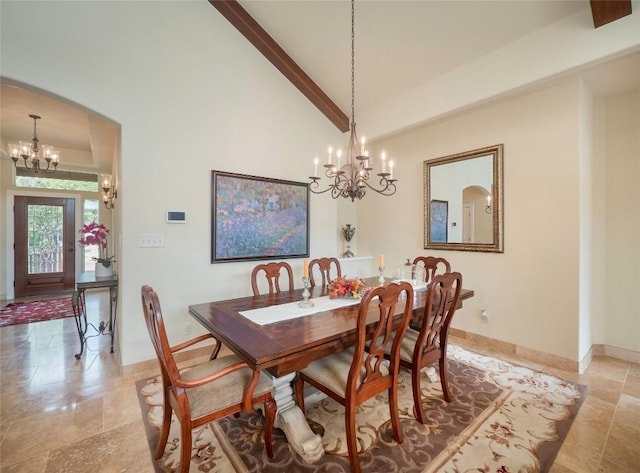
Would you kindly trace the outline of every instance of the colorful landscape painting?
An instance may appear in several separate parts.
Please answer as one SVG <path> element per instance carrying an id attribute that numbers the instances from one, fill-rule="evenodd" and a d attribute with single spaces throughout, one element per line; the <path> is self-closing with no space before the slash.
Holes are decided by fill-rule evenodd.
<path id="1" fill-rule="evenodd" d="M 212 262 L 228 262 L 232 261 L 304 257 L 309 255 L 309 196 L 308 185 L 304 183 L 215 171 L 212 172 Z"/>

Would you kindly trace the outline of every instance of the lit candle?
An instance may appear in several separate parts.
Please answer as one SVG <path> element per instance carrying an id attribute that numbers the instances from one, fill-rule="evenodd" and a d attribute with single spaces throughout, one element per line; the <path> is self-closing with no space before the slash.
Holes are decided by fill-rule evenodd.
<path id="1" fill-rule="evenodd" d="M 318 175 L 318 167 L 319 161 L 317 157 L 314 160 L 314 177 L 317 177 Z"/>
<path id="2" fill-rule="evenodd" d="M 303 276 L 304 278 L 308 278 L 309 276 L 309 263 L 308 259 L 304 259 L 303 264 Z"/>
<path id="3" fill-rule="evenodd" d="M 331 165 L 332 159 L 332 147 L 329 147 L 328 150 L 328 164 Z"/>
<path id="4" fill-rule="evenodd" d="M 393 172 L 394 162 L 392 161 L 389 162 L 390 174 L 390 179 L 393 179 Z"/>
<path id="5" fill-rule="evenodd" d="M 379 259 L 379 265 L 380 267 L 384 267 L 384 255 L 382 254 L 380 254 Z"/>
<path id="6" fill-rule="evenodd" d="M 19 148 L 17 144 L 13 143 L 9 145 L 10 149 L 10 156 L 12 157 L 16 157 L 16 159 L 19 155 Z"/>
<path id="7" fill-rule="evenodd" d="M 382 173 L 386 173 L 386 154 L 384 150 L 381 152 L 382 168 Z"/>
<path id="8" fill-rule="evenodd" d="M 360 141 L 361 141 L 361 155 L 364 156 L 365 156 L 365 144 L 366 138 L 364 137 L 362 137 Z"/>

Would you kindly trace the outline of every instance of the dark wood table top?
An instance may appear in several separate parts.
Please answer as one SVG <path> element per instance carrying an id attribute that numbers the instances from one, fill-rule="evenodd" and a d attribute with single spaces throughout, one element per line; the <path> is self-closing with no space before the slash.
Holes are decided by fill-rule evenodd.
<path id="1" fill-rule="evenodd" d="M 77 277 L 76 285 L 78 289 L 100 288 L 107 287 L 113 287 L 118 286 L 118 277 L 116 273 L 110 276 L 102 277 L 96 277 L 94 271 L 86 271 L 88 272 L 83 272 Z"/>
<path id="2" fill-rule="evenodd" d="M 252 367 L 266 370 L 278 377 L 297 371 L 307 366 L 311 361 L 341 350 L 352 345 L 355 340 L 356 316 L 359 308 L 358 304 L 317 313 L 266 325 L 259 325 L 242 316 L 239 312 L 275 305 L 285 304 L 302 300 L 302 289 L 277 294 L 253 296 L 198 304 L 189 306 L 189 313 L 209 331 Z M 414 293 L 414 313 L 421 317 L 425 304 L 426 290 L 419 290 Z M 311 299 L 327 295 L 326 287 L 316 286 L 311 289 Z M 475 295 L 472 290 L 462 289 L 459 303 Z M 378 285 L 377 277 L 366 280 L 371 285 Z M 404 308 L 401 302 L 398 306 L 398 313 Z M 376 315 L 372 311 L 372 322 Z"/>

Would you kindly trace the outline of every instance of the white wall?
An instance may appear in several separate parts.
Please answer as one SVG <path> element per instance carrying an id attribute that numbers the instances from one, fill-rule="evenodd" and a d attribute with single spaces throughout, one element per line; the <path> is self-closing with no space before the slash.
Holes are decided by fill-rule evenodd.
<path id="1" fill-rule="evenodd" d="M 606 155 L 606 187 L 605 202 L 606 214 L 604 223 L 605 241 L 605 296 L 603 322 L 606 331 L 605 344 L 631 350 L 640 351 L 640 270 L 640 93 L 636 92 L 613 97 L 606 101 L 604 106 L 606 138 L 604 147 Z"/>
<path id="2" fill-rule="evenodd" d="M 464 287 L 475 290 L 475 296 L 464 303 L 464 309 L 454 318 L 454 327 L 574 360 L 578 360 L 579 184 L 579 138 L 580 88 L 578 83 L 566 83 L 533 94 L 491 105 L 376 142 L 375 146 L 391 151 L 397 163 L 398 193 L 392 197 L 373 196 L 359 204 L 359 251 L 373 254 L 384 253 L 387 267 L 392 268 L 415 256 L 430 253 L 445 257 L 464 275 Z M 423 161 L 501 143 L 504 144 L 504 254 L 429 250 L 423 250 L 423 192 L 422 171 Z M 479 311 L 484 308 L 489 311 L 490 324 L 481 323 Z"/>
<path id="3" fill-rule="evenodd" d="M 158 291 L 172 342 L 184 339 L 187 324 L 198 330 L 186 309 L 189 304 L 250 294 L 249 272 L 255 263 L 210 264 L 211 210 L 211 169 L 306 182 L 311 170 L 313 156 L 329 143 L 344 140 L 340 132 L 207 2 L 2 2 L 2 74 L 7 78 L 51 92 L 97 112 L 120 124 L 122 130 L 116 224 L 120 239 L 118 259 L 120 282 L 119 330 L 122 363 L 126 365 L 154 357 L 140 308 L 140 285 L 149 283 Z M 311 257 L 335 253 L 339 245 L 336 203 L 325 196 L 311 196 Z M 164 249 L 138 248 L 139 233 L 163 233 Z M 164 222 L 165 210 L 186 210 L 187 225 L 169 225 Z M 297 277 L 302 275 L 302 260 L 290 260 Z M 24 35 L 24 25 L 29 25 L 29 35 Z"/>

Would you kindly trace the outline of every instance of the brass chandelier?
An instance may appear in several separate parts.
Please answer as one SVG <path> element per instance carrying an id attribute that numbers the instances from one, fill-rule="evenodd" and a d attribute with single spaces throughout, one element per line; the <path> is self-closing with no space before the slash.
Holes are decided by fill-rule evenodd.
<path id="1" fill-rule="evenodd" d="M 359 140 L 356 132 L 355 111 L 355 21 L 354 0 L 351 0 L 351 113 L 350 136 L 346 151 L 346 165 L 342 165 L 342 149 L 336 149 L 336 157 L 337 163 L 333 163 L 333 147 L 328 148 L 328 161 L 323 166 L 325 170 L 324 175 L 330 180 L 327 188 L 320 190 L 318 171 L 319 160 L 315 157 L 314 164 L 314 175 L 309 177 L 311 181 L 309 188 L 312 193 L 319 194 L 330 191 L 332 199 L 340 197 L 349 198 L 353 201 L 362 199 L 368 189 L 386 196 L 393 195 L 396 191 L 396 181 L 393 177 L 394 161 L 389 161 L 387 170 L 386 156 L 383 150 L 381 154 L 381 172 L 374 174 L 380 179 L 377 183 L 369 181 L 373 175 L 372 159 L 365 147 L 365 137 Z"/>
<path id="2" fill-rule="evenodd" d="M 10 155 L 16 168 L 20 158 L 23 159 L 24 168 L 35 173 L 41 172 L 56 172 L 60 157 L 60 152 L 52 146 L 44 144 L 40 145 L 37 135 L 37 122 L 41 117 L 33 113 L 28 116 L 34 120 L 34 128 L 33 137 L 30 142 L 26 141 L 21 141 L 18 143 L 10 143 L 9 146 Z M 44 160 L 47 164 L 46 168 L 41 168 L 41 160 Z M 53 163 L 53 170 L 49 169 Z M 31 165 L 28 164 L 30 159 Z"/>

